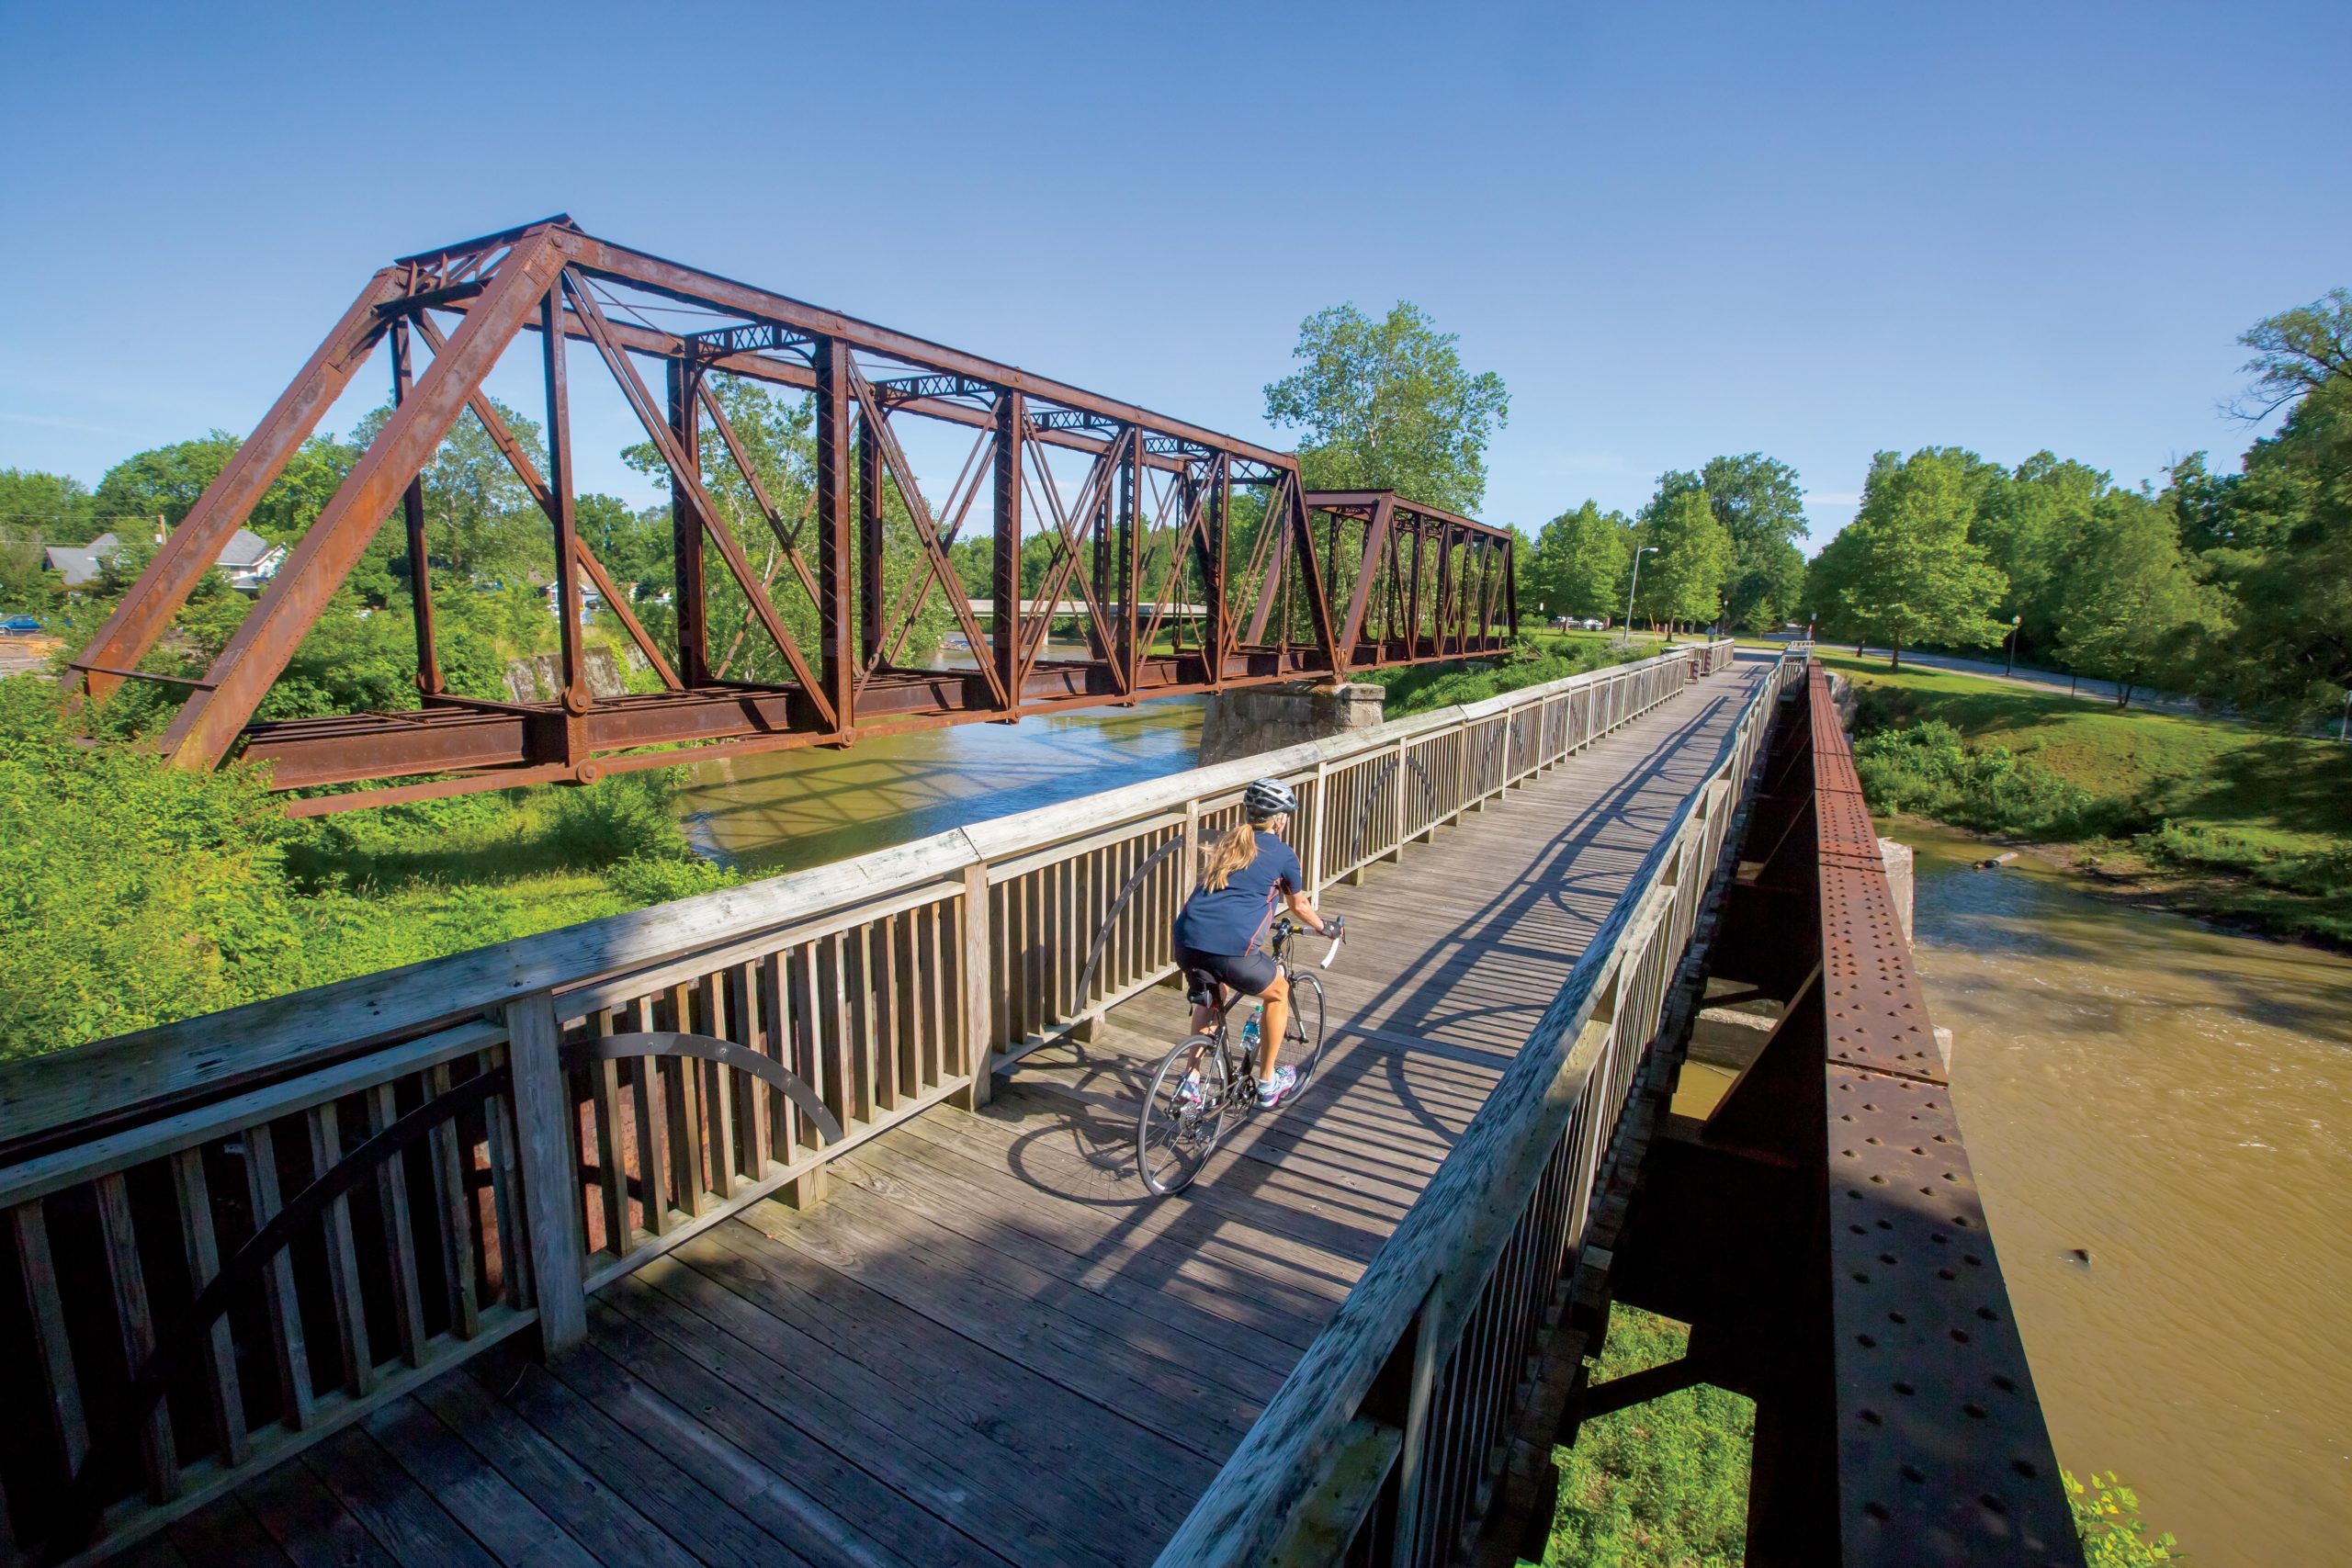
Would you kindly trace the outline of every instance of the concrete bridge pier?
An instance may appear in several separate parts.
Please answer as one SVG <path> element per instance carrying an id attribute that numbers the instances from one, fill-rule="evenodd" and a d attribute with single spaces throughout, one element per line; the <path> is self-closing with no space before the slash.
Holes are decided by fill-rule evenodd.
<path id="1" fill-rule="evenodd" d="M 1283 685 L 1253 687 L 1215 694 L 1208 698 L 1202 733 L 1200 764 L 1204 766 L 1382 724 L 1385 711 L 1385 688 L 1372 683 L 1315 682 Z"/>

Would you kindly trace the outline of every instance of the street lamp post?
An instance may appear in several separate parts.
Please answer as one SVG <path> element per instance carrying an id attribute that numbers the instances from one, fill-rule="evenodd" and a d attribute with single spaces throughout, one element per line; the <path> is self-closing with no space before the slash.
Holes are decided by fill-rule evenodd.
<path id="1" fill-rule="evenodd" d="M 2339 743 L 2352 742 L 2352 688 L 2347 688 L 2344 714 L 2339 725 Z"/>
<path id="2" fill-rule="evenodd" d="M 1644 547 L 1636 549 L 1634 556 L 1632 580 L 1629 585 L 1628 606 L 1621 646 L 1629 646 L 1631 639 L 1631 622 L 1638 582 L 1638 575 L 1641 558 L 1644 555 L 1657 552 L 1658 547 Z"/>
<path id="3" fill-rule="evenodd" d="M 2012 675 L 2014 665 L 2014 650 L 2016 638 L 2022 618 L 2020 614 L 2013 615 L 2012 624 L 2007 640 L 2007 657 L 2005 664 L 2005 677 Z"/>

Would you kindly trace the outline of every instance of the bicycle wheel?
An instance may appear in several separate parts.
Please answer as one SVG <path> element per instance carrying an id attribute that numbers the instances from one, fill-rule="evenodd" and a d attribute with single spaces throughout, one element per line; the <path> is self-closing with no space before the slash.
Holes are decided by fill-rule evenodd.
<path id="1" fill-rule="evenodd" d="M 1294 1065 L 1298 1074 L 1296 1086 L 1285 1104 L 1293 1103 L 1306 1091 L 1317 1068 L 1325 1033 L 1325 998 L 1318 979 L 1312 975 L 1293 969 L 1289 974 L 1290 1012 L 1285 1027 L 1283 1052 L 1277 1062 Z"/>
<path id="2" fill-rule="evenodd" d="M 1195 1034 L 1174 1048 L 1162 1062 L 1148 1090 L 1137 1122 L 1137 1170 L 1148 1190 L 1159 1196 L 1179 1191 L 1193 1181 L 1221 1135 L 1227 1112 L 1228 1083 L 1223 1056 L 1212 1036 Z"/>

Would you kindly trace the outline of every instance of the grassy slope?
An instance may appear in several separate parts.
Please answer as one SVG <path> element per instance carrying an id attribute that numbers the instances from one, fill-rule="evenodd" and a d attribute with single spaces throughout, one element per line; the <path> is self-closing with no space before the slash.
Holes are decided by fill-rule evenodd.
<path id="1" fill-rule="evenodd" d="M 2081 847 L 2084 864 L 2143 886 L 2186 908 L 2255 925 L 2274 933 L 2352 942 L 2352 749 L 2328 741 L 2282 736 L 2224 721 L 2132 709 L 1936 670 L 1888 671 L 1884 661 L 1831 655 L 1824 662 L 1868 687 L 1892 693 L 1906 720 L 1939 719 L 1956 728 L 1973 750 L 2003 745 L 2029 762 L 2106 797 L 2131 803 L 2135 836 L 2090 840 Z"/>

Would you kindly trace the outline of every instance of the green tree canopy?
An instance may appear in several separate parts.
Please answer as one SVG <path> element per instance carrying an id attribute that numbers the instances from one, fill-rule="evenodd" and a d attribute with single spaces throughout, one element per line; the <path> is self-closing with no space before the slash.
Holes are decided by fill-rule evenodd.
<path id="1" fill-rule="evenodd" d="M 1303 432 L 1298 455 L 1303 477 L 1312 489 L 1387 488 L 1432 506 L 1474 516 L 1483 502 L 1487 478 L 1484 453 L 1493 432 L 1508 423 L 1509 396 L 1499 377 L 1491 371 L 1472 375 L 1462 363 L 1455 334 L 1440 333 L 1426 313 L 1402 300 L 1376 321 L 1351 303 L 1327 309 L 1303 321 L 1294 357 L 1303 367 L 1265 388 L 1267 420 L 1275 426 Z"/>
<path id="2" fill-rule="evenodd" d="M 2079 536 L 2080 547 L 2064 574 L 2057 642 L 2072 670 L 2119 682 L 2119 705 L 2127 705 L 2132 686 L 2171 665 L 2220 615 L 2212 596 L 2193 579 L 2179 549 L 2177 526 L 2167 510 L 2150 498 L 2117 491 L 2103 499 Z"/>
<path id="3" fill-rule="evenodd" d="M 1620 596 L 1629 560 L 1631 524 L 1620 512 L 1603 513 L 1589 499 L 1579 507 L 1547 522 L 1526 555 L 1519 588 L 1522 611 L 1532 605 L 1540 615 L 1611 618 L 1622 606 Z"/>
<path id="4" fill-rule="evenodd" d="M 1803 592 L 1804 562 L 1795 540 L 1809 536 L 1801 480 L 1794 468 L 1758 452 L 1712 458 L 1699 475 L 1711 509 L 1731 541 L 1734 558 L 1724 587 L 1723 616 L 1729 625 L 1752 632 L 1774 631 L 1796 609 Z"/>
<path id="5" fill-rule="evenodd" d="M 30 538 L 45 543 L 82 544 L 100 531 L 94 520 L 93 498 L 87 487 L 74 478 L 41 471 L 9 468 L 0 469 L 0 538 Z"/>
<path id="6" fill-rule="evenodd" d="M 1644 510 L 1636 543 L 1657 549 L 1640 563 L 1638 581 L 1638 608 L 1654 621 L 1707 623 L 1721 615 L 1723 586 L 1734 568 L 1735 553 L 1730 535 L 1717 520 L 1697 475 L 1671 471 L 1661 478 L 1658 493 Z"/>
<path id="7" fill-rule="evenodd" d="M 1969 532 L 1994 468 L 1964 450 L 1928 447 L 1904 457 L 1888 451 L 1875 455 L 1859 513 L 1816 562 L 1816 581 L 1810 593 L 1817 608 L 1829 608 L 1832 630 L 1888 645 L 1897 668 L 1902 648 L 1927 641 L 1963 647 L 1996 644 L 2007 628 L 1991 616 L 2007 581 Z"/>

